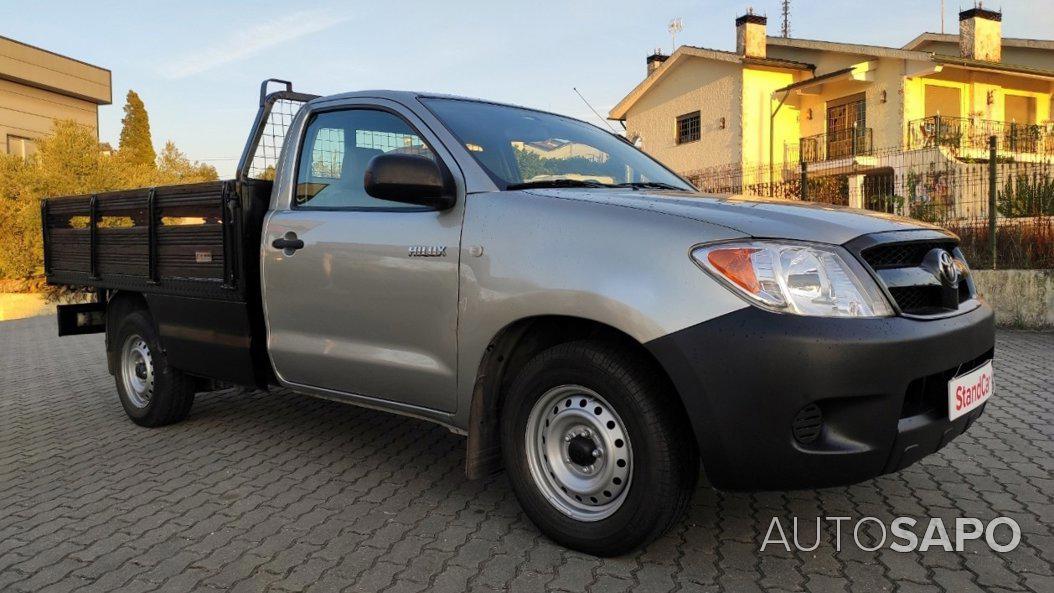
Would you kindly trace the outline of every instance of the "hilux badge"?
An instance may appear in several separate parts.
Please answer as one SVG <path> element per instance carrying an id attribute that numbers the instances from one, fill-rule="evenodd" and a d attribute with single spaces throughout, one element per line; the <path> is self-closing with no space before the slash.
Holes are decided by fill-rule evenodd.
<path id="1" fill-rule="evenodd" d="M 446 246 L 430 246 L 417 245 L 409 247 L 408 257 L 445 257 L 446 253 Z"/>

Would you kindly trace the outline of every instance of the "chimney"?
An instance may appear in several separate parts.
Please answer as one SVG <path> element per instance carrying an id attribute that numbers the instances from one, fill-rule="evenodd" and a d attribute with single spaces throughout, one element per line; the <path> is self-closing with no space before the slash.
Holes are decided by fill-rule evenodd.
<path id="1" fill-rule="evenodd" d="M 748 9 L 748 13 L 735 20 L 736 27 L 737 53 L 746 57 L 755 58 L 766 58 L 766 30 L 767 18 L 763 16 L 754 14 L 752 9 Z"/>
<path id="2" fill-rule="evenodd" d="M 653 73 L 670 57 L 664 54 L 657 47 L 654 52 L 646 58 L 647 74 L 649 76 Z"/>
<path id="3" fill-rule="evenodd" d="M 963 58 L 992 62 L 1001 62 L 1001 25 L 1002 13 L 985 9 L 979 4 L 975 7 L 961 12 L 959 16 L 960 20 L 959 39 L 961 54 Z"/>

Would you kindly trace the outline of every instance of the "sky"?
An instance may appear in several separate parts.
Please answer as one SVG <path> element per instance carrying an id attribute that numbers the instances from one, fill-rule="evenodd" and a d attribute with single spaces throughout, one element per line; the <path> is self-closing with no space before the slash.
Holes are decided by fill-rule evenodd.
<path id="1" fill-rule="evenodd" d="M 391 0 L 384 2 L 321 0 L 248 2 L 239 0 L 41 1 L 0 0 L 0 34 L 112 70 L 114 105 L 100 107 L 100 140 L 117 144 L 125 95 L 130 88 L 140 94 L 149 111 L 154 142 L 159 147 L 170 139 L 192 159 L 215 165 L 223 178 L 232 175 L 256 110 L 259 81 L 272 77 L 294 80 L 295 89 L 320 95 L 379 88 L 460 94 L 545 109 L 604 125 L 575 93 L 574 87 L 603 115 L 645 76 L 645 57 L 659 46 L 668 53 L 672 42 L 666 25 L 681 17 L 684 27 L 675 42 L 719 49 L 735 49 L 734 21 L 750 4 L 757 13 L 769 15 L 769 34 L 779 34 L 781 1 L 543 0 Z M 899 47 L 923 31 L 940 31 L 940 0 L 791 0 L 791 36 Z M 1054 39 L 1054 0 L 1002 0 L 1004 36 Z M 945 29 L 957 33 L 957 11 L 973 2 L 946 0 Z"/>

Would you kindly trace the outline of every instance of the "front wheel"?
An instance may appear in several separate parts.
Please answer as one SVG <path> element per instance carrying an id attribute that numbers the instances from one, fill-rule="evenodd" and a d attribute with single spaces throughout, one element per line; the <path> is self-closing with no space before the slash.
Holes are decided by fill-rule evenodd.
<path id="1" fill-rule="evenodd" d="M 698 455 L 675 394 L 655 366 L 634 353 L 602 341 L 582 341 L 555 346 L 532 359 L 515 378 L 502 411 L 504 461 L 517 496 L 529 517 L 550 538 L 568 547 L 601 556 L 621 555 L 662 535 L 685 511 L 699 473 Z"/>
<path id="2" fill-rule="evenodd" d="M 117 363 L 115 379 L 119 397 L 125 412 L 134 423 L 151 428 L 182 421 L 189 413 L 194 400 L 194 382 L 182 373 L 168 365 L 167 356 L 162 348 L 152 321 L 147 313 L 142 310 L 131 312 L 120 321 L 114 343 L 117 349 Z"/>

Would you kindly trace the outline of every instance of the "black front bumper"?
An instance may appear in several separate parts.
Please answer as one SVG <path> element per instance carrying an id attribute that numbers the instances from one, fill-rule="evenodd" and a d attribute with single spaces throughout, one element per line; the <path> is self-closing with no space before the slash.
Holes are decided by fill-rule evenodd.
<path id="1" fill-rule="evenodd" d="M 968 371 L 991 356 L 994 348 L 993 312 L 983 304 L 973 311 L 953 317 L 925 321 L 899 317 L 875 319 L 831 319 L 776 314 L 748 307 L 647 343 L 648 347 L 671 376 L 689 414 L 709 480 L 717 488 L 754 490 L 812 488 L 853 483 L 903 468 L 936 451 L 965 430 L 981 414 L 983 407 L 950 422 L 947 411 L 946 388 L 948 378 Z M 811 419 L 818 407 L 823 421 L 813 440 L 796 437 L 794 425 L 804 408 Z"/>

